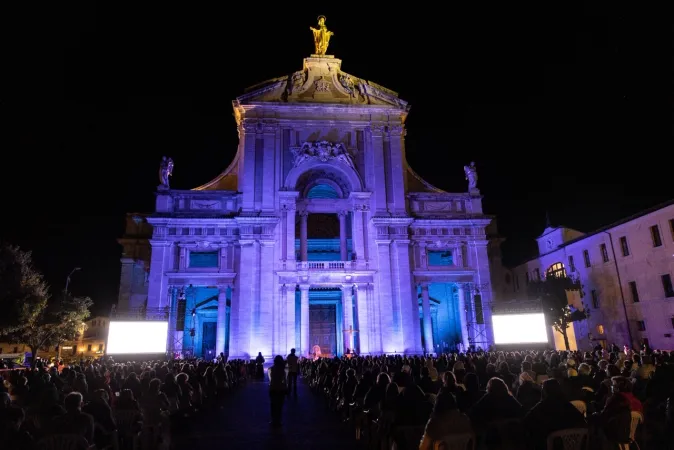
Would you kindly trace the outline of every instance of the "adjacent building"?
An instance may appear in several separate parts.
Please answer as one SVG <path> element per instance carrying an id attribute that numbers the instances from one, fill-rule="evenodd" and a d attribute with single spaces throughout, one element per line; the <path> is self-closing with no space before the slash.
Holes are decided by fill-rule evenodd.
<path id="1" fill-rule="evenodd" d="M 232 103 L 240 141 L 233 162 L 215 179 L 191 190 L 173 189 L 167 183 L 174 162 L 164 160 L 153 213 L 128 215 L 126 235 L 120 240 L 124 250 L 117 314 L 141 310 L 156 317 L 164 310 L 170 323 L 169 352 L 206 357 L 224 352 L 232 358 L 286 354 L 294 347 L 301 354 L 340 355 L 353 350 L 361 354 L 434 352 L 461 344 L 488 347 L 493 341 L 488 306 L 494 298 L 489 258 L 498 258 L 498 242 L 492 217 L 484 214 L 475 166 L 457 164 L 455 170 L 469 179 L 467 191 L 450 194 L 426 182 L 408 166 L 405 156 L 405 122 L 410 106 L 392 90 L 342 71 L 342 61 L 330 55 L 313 55 L 303 60 L 302 70 L 252 86 Z"/>
<path id="2" fill-rule="evenodd" d="M 590 319 L 575 323 L 571 331 L 573 347 L 585 349 L 600 342 L 604 346 L 614 343 L 621 347 L 629 343 L 636 345 L 648 344 L 653 348 L 674 349 L 674 201 L 670 201 L 589 233 L 585 233 L 565 227 L 547 227 L 538 239 L 539 256 L 514 268 L 509 279 L 513 298 L 525 298 L 526 284 L 551 274 L 558 273 L 580 278 L 584 293 L 583 304 L 590 309 Z"/>

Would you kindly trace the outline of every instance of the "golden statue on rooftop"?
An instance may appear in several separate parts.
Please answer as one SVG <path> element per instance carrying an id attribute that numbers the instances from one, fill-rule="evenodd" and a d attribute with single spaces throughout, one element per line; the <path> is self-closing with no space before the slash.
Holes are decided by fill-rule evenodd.
<path id="1" fill-rule="evenodd" d="M 314 37 L 315 50 L 315 54 L 321 56 L 326 55 L 327 50 L 329 43 L 330 38 L 335 34 L 328 30 L 325 24 L 326 17 L 322 15 L 318 17 L 318 28 L 309 27 L 313 33 Z"/>

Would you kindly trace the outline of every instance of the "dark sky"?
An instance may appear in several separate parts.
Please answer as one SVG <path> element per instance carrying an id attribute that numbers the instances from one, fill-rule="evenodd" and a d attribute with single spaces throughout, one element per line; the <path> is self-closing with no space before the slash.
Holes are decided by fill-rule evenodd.
<path id="1" fill-rule="evenodd" d="M 408 121 L 407 152 L 410 165 L 428 181 L 450 192 L 466 190 L 462 166 L 473 160 L 477 163 L 486 212 L 497 216 L 510 259 L 516 259 L 529 248 L 524 244 L 543 230 L 547 210 L 553 222 L 587 231 L 674 197 L 674 184 L 671 180 L 671 109 L 668 83 L 660 89 L 651 26 L 628 12 L 567 9 L 534 10 L 481 4 L 471 9 L 418 9 L 410 6 L 373 9 L 347 7 L 312 9 L 311 3 L 287 3 L 273 11 L 253 1 L 221 9 L 185 3 L 170 6 L 165 2 L 153 7 L 135 3 L 133 9 L 81 9 L 30 10 L 16 17 L 22 31 L 13 35 L 9 65 L 12 81 L 2 102 L 10 117 L 4 124 L 2 179 L 4 209 L 0 237 L 34 252 L 34 260 L 57 292 L 74 266 L 82 267 L 70 285 L 76 295 L 89 295 L 104 310 L 117 298 L 120 249 L 115 239 L 122 234 L 125 212 L 152 210 L 160 156 L 171 155 L 176 162 L 171 186 L 186 190 L 210 180 L 228 165 L 236 151 L 237 136 L 230 102 L 249 85 L 301 69 L 302 59 L 314 51 L 310 30 L 319 14 L 326 14 L 328 28 L 335 32 L 328 52 L 343 60 L 342 70 L 393 89 L 413 106 Z"/>

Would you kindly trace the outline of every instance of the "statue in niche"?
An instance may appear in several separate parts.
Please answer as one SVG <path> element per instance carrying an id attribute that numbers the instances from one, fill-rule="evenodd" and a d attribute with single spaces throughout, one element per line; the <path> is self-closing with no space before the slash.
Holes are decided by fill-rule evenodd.
<path id="1" fill-rule="evenodd" d="M 174 165 L 172 158 L 163 156 L 160 164 L 159 175 L 160 183 L 160 187 L 167 189 L 169 188 L 169 177 L 172 176 L 172 173 Z"/>
<path id="2" fill-rule="evenodd" d="M 321 56 L 326 55 L 327 50 L 329 43 L 330 38 L 335 34 L 328 30 L 325 24 L 326 17 L 322 15 L 318 17 L 318 28 L 309 27 L 313 33 L 315 48 L 315 54 Z"/>
<path id="3" fill-rule="evenodd" d="M 465 178 L 468 182 L 468 190 L 470 191 L 477 190 L 477 186 L 478 178 L 475 162 L 471 162 L 469 166 L 464 166 L 464 170 L 466 178 Z"/>

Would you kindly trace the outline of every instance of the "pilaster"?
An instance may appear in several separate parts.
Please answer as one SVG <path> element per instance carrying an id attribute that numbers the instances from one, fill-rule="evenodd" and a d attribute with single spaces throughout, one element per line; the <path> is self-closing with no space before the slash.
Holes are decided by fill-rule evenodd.
<path id="1" fill-rule="evenodd" d="M 382 343 L 384 353 L 402 352 L 403 348 L 401 336 L 401 331 L 398 327 L 399 319 L 399 312 L 394 304 L 392 285 L 393 281 L 391 275 L 391 255 L 390 250 L 391 240 L 387 239 L 376 239 L 378 268 L 377 275 L 377 281 L 381 318 L 381 326 L 380 333 L 386 337 Z"/>
<path id="2" fill-rule="evenodd" d="M 405 131 L 403 125 L 394 125 L 389 127 L 388 126 L 390 161 L 389 165 L 390 169 L 387 175 L 389 185 L 391 186 L 390 195 L 387 199 L 387 206 L 390 213 L 395 216 L 402 216 L 406 215 L 405 182 L 405 169 L 404 165 L 405 161 L 404 140 Z"/>
<path id="3" fill-rule="evenodd" d="M 240 126 L 240 143 L 239 145 L 243 147 L 243 151 L 240 151 L 238 184 L 238 189 L 242 194 L 242 202 L 241 206 L 243 212 L 249 212 L 254 211 L 255 203 L 255 167 L 256 145 L 257 136 L 256 131 L 256 122 L 252 120 L 244 120 Z"/>
<path id="4" fill-rule="evenodd" d="M 165 274 L 170 268 L 170 259 L 173 246 L 171 242 L 154 240 L 150 240 L 151 248 L 151 258 L 148 295 L 147 308 L 161 308 L 167 306 L 166 300 L 168 291 L 168 279 Z"/>
<path id="5" fill-rule="evenodd" d="M 262 125 L 263 151 L 263 164 L 262 168 L 263 172 L 262 189 L 262 203 L 261 208 L 263 212 L 271 213 L 275 210 L 277 185 L 276 176 L 276 137 L 280 130 L 278 124 L 273 122 L 265 121 Z"/>
<path id="6" fill-rule="evenodd" d="M 227 286 L 221 286 L 218 286 L 219 290 L 218 297 L 217 313 L 216 336 L 216 346 L 215 351 L 217 357 L 221 353 L 225 353 L 226 330 L 227 290 Z"/>
<path id="7" fill-rule="evenodd" d="M 387 214 L 386 194 L 386 182 L 384 152 L 384 125 L 374 124 L 365 130 L 366 138 L 366 148 L 369 143 L 370 149 L 366 149 L 366 165 L 370 166 L 372 171 L 371 176 L 372 176 L 370 190 L 374 193 L 373 198 L 373 208 L 376 216 L 382 216 Z"/>
<path id="8" fill-rule="evenodd" d="M 259 253 L 259 294 L 257 304 L 259 305 L 257 311 L 259 318 L 257 322 L 256 334 L 257 345 L 260 347 L 258 351 L 262 351 L 264 355 L 273 355 L 272 347 L 274 343 L 273 305 L 278 304 L 277 297 L 278 293 L 274 288 L 275 283 L 274 264 L 275 259 L 274 254 L 275 241 L 271 240 L 260 240 L 259 243 L 260 248 Z"/>
<path id="9" fill-rule="evenodd" d="M 309 291 L 310 285 L 306 284 L 300 284 L 301 301 L 300 311 L 301 309 L 301 322 L 300 324 L 301 330 L 300 334 L 301 350 L 300 354 L 307 356 L 311 351 L 310 340 L 309 307 Z"/>
<path id="10" fill-rule="evenodd" d="M 342 304 L 343 322 L 344 342 L 345 352 L 354 350 L 355 337 L 354 335 L 357 330 L 354 328 L 353 313 L 353 302 L 352 295 L 353 285 L 349 284 L 345 284 L 341 286 L 342 294 Z"/>
<path id="11" fill-rule="evenodd" d="M 372 331 L 369 307 L 367 300 L 367 284 L 355 285 L 354 290 L 356 305 L 358 328 L 358 334 L 357 338 L 359 343 L 359 354 L 371 354 L 371 349 L 370 342 Z"/>

